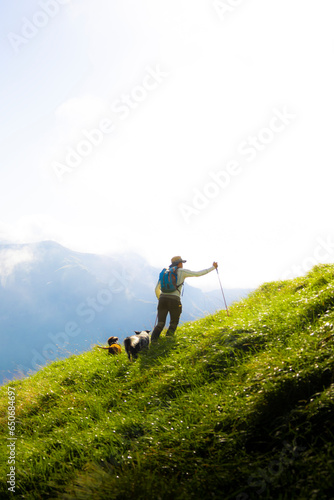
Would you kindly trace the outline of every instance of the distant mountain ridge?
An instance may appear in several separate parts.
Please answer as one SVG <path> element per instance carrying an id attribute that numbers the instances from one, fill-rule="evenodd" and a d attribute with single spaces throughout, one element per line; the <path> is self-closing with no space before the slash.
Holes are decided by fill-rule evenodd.
<path id="1" fill-rule="evenodd" d="M 0 357 L 1 370 L 0 382 L 13 378 L 15 371 L 25 375 L 52 360 L 89 349 L 92 344 L 100 343 L 104 344 L 110 335 L 117 335 L 121 342 L 126 336 L 139 329 L 152 329 L 155 321 L 157 301 L 154 292 L 159 270 L 151 266 L 141 257 L 135 254 L 109 256 L 76 252 L 66 248 L 52 241 L 30 244 L 0 244 L 0 327 L 2 346 Z M 223 307 L 221 291 L 205 293 L 186 284 L 183 302 L 182 322 L 202 317 Z M 250 290 L 226 290 L 226 300 L 230 303 L 246 295 Z"/>

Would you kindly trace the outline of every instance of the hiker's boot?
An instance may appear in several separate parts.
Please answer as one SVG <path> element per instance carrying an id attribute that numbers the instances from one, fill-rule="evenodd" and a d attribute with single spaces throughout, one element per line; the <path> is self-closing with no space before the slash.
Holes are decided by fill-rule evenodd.
<path id="1" fill-rule="evenodd" d="M 161 329 L 158 325 L 157 328 L 156 326 L 152 332 L 151 337 L 151 343 L 155 343 L 158 342 L 159 337 L 161 332 Z"/>

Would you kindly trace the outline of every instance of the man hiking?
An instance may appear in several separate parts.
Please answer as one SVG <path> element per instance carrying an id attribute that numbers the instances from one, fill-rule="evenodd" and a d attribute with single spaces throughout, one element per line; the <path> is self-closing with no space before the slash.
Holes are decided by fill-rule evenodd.
<path id="1" fill-rule="evenodd" d="M 183 269 L 183 265 L 186 261 L 179 256 L 176 256 L 171 259 L 171 264 L 168 269 L 164 269 L 160 274 L 155 290 L 156 295 L 158 299 L 158 321 L 151 335 L 151 341 L 153 342 L 157 341 L 165 325 L 167 314 L 170 313 L 170 324 L 166 336 L 171 336 L 175 333 L 180 317 L 182 311 L 181 296 L 181 292 L 185 279 L 189 277 L 197 277 L 202 276 L 218 268 L 218 265 L 215 261 L 211 267 L 198 272 Z"/>

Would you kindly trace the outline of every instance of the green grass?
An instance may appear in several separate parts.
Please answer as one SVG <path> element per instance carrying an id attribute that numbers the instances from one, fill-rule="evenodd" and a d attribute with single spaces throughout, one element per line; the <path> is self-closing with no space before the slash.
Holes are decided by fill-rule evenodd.
<path id="1" fill-rule="evenodd" d="M 210 499 L 238 500 L 259 499 L 330 499 L 334 488 L 334 371 L 334 265 L 316 266 L 307 276 L 293 280 L 264 284 L 247 298 L 231 306 L 229 318 L 225 311 L 179 327 L 175 338 L 165 338 L 163 334 L 159 343 L 140 355 L 136 362 L 129 363 L 124 353 L 113 357 L 98 349 L 51 364 L 31 377 L 10 383 L 0 389 L 1 431 L 1 498 L 14 496 L 7 491 L 8 458 L 7 397 L 8 386 L 16 388 L 16 497 L 27 499 L 143 499 L 147 500 Z"/>

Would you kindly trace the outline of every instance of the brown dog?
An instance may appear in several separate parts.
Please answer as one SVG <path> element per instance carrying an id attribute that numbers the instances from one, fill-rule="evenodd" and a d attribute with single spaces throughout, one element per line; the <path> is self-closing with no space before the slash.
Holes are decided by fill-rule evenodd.
<path id="1" fill-rule="evenodd" d="M 121 347 L 118 343 L 117 345 L 118 339 L 119 338 L 111 336 L 108 340 L 109 347 L 96 346 L 102 349 L 108 349 L 109 354 L 116 355 L 121 353 Z"/>

